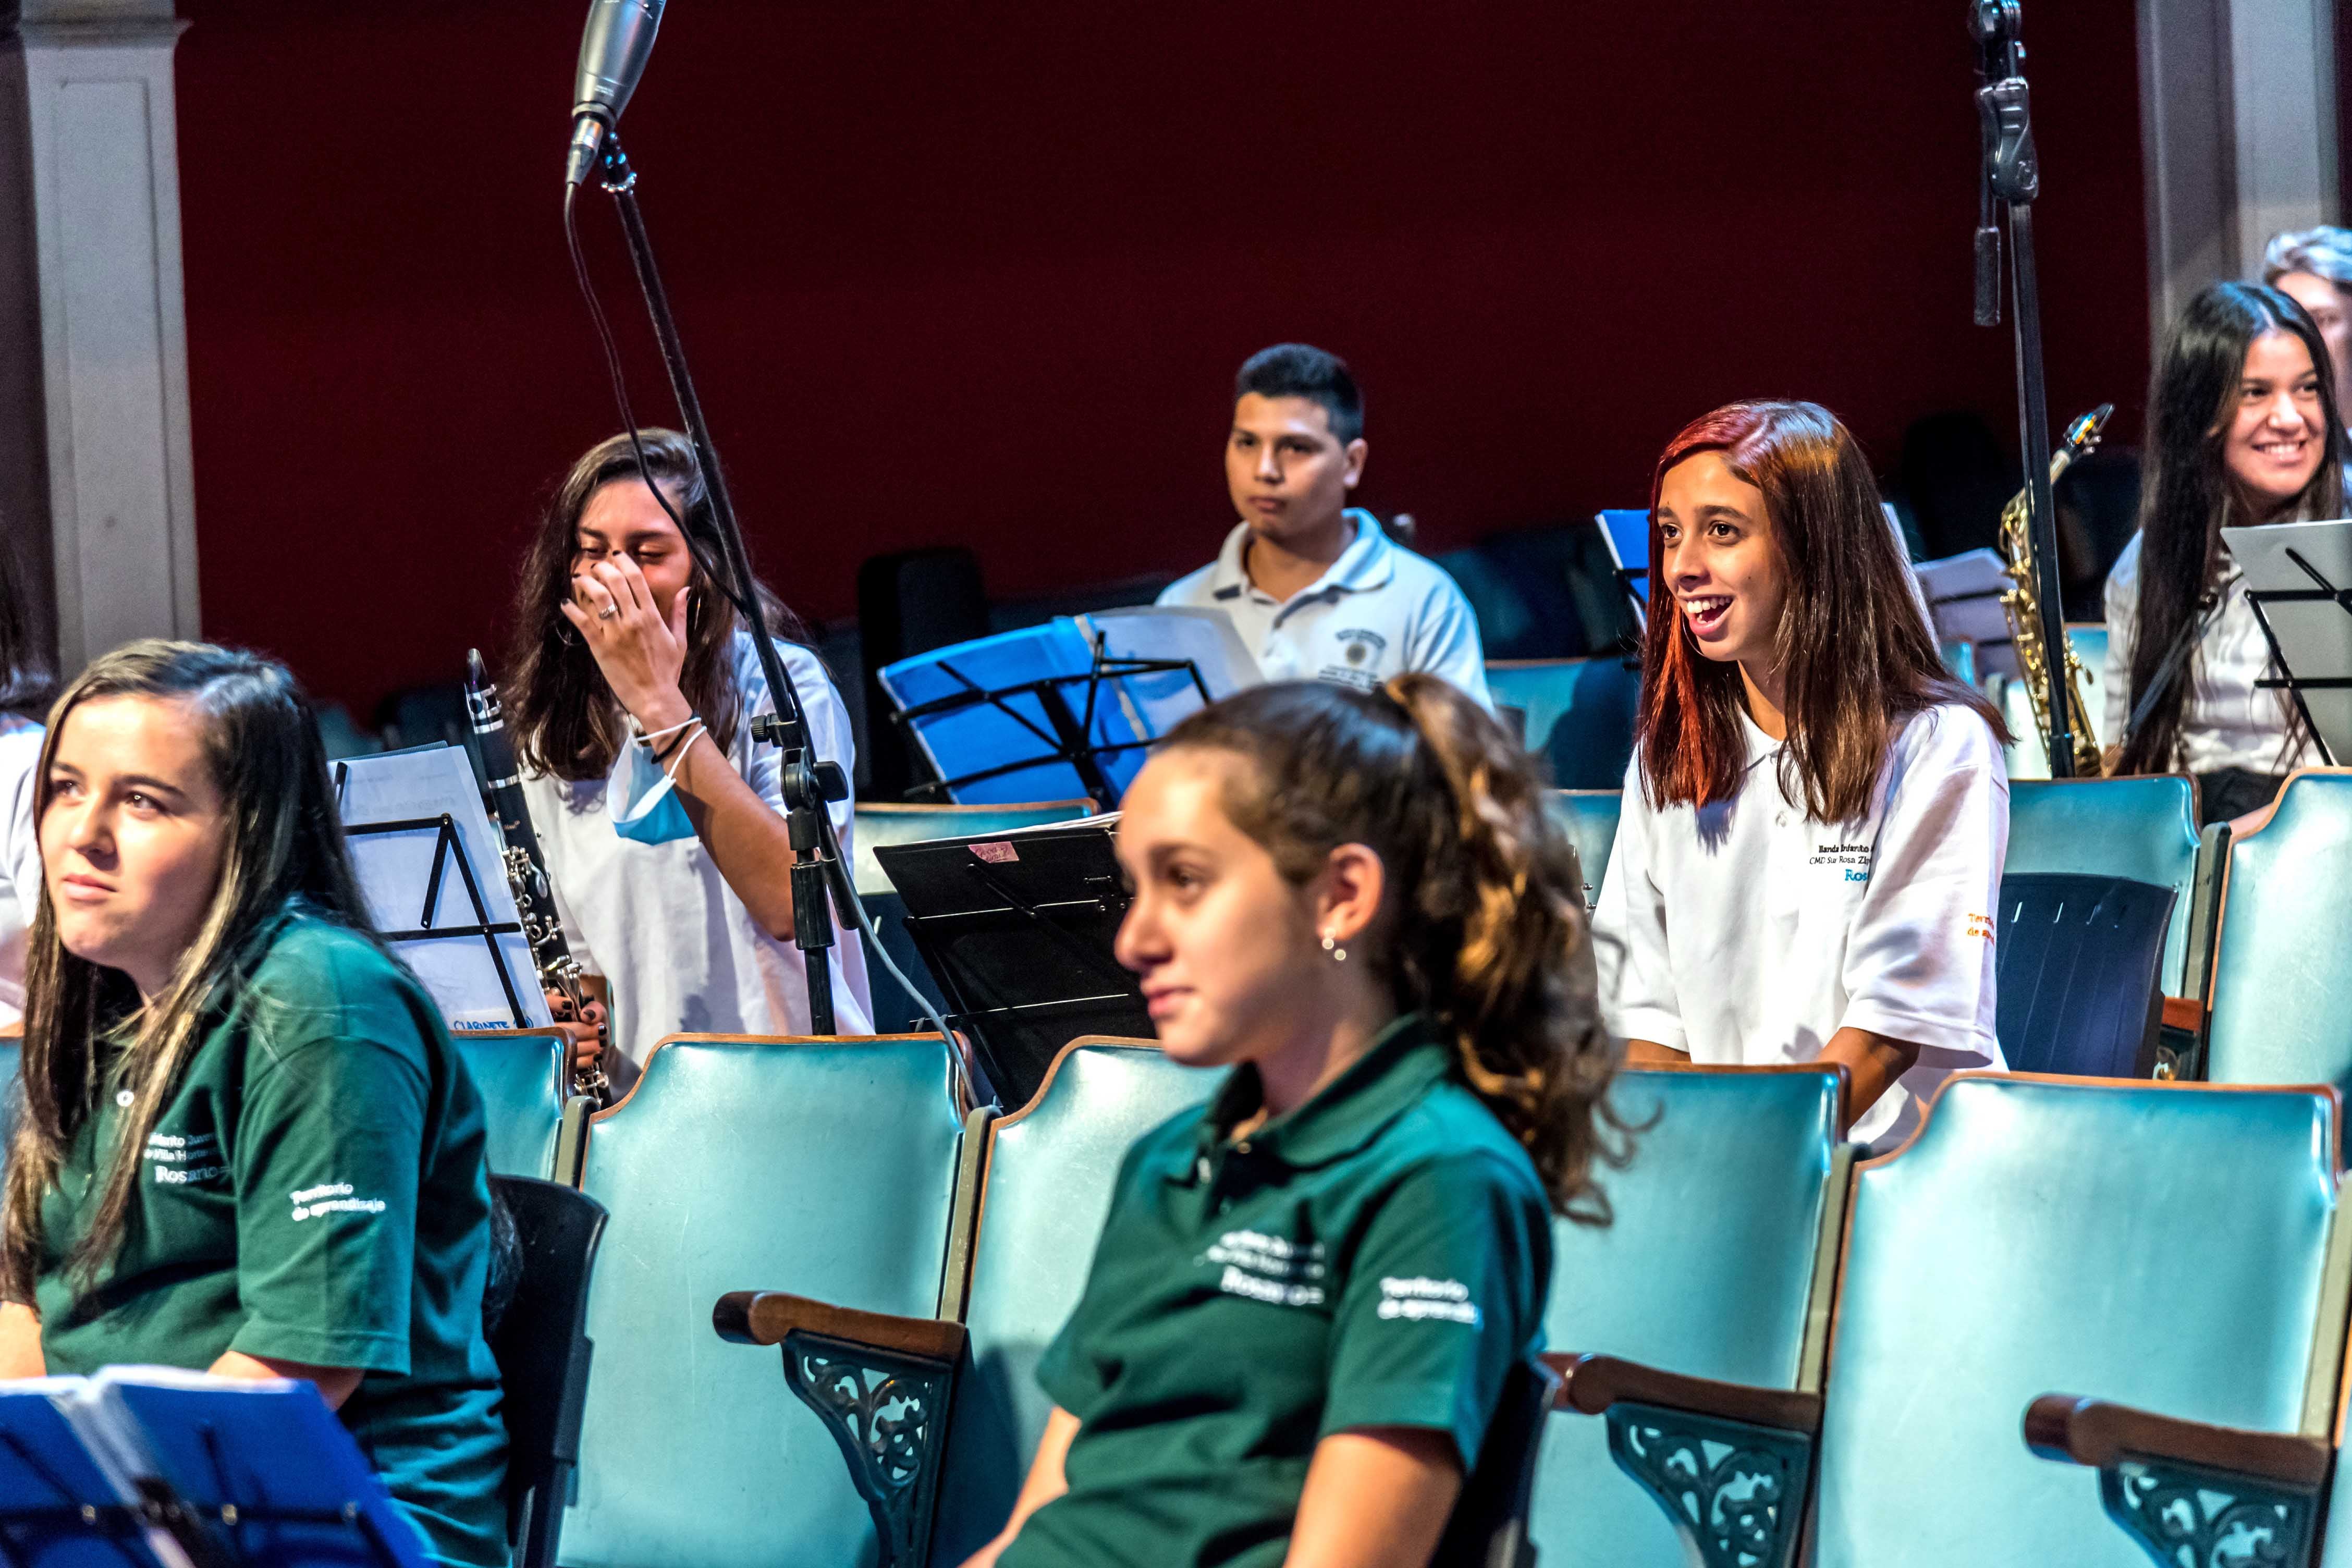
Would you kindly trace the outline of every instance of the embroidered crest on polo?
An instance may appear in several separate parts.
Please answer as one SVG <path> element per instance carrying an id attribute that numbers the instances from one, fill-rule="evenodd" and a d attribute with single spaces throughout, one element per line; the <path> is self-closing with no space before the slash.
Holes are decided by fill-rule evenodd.
<path id="1" fill-rule="evenodd" d="M 1223 1267 L 1218 1290 L 1274 1305 L 1306 1307 L 1322 1305 L 1327 1296 L 1319 1282 L 1327 1274 L 1326 1249 L 1322 1242 L 1300 1243 L 1251 1230 L 1227 1231 L 1202 1254 L 1204 1262 Z"/>
<path id="2" fill-rule="evenodd" d="M 213 1133 L 175 1134 L 158 1130 L 150 1134 L 142 1156 L 153 1170 L 152 1183 L 159 1185 L 201 1184 L 215 1182 L 227 1174 L 227 1167 L 222 1160 L 217 1136 Z"/>

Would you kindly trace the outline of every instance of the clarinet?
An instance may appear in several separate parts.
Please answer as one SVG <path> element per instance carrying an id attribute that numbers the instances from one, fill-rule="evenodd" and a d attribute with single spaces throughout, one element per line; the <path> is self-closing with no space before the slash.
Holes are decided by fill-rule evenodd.
<path id="1" fill-rule="evenodd" d="M 499 695 L 478 651 L 469 649 L 467 702 L 488 783 L 484 798 L 503 841 L 502 864 L 540 981 L 569 1002 L 574 1019 L 585 1019 L 589 1002 L 581 967 L 572 953 L 556 909 L 545 861 L 530 816 Z M 609 1100 L 610 1083 L 600 1065 L 573 1068 L 572 1082 L 575 1092 L 591 1098 L 601 1107 Z"/>

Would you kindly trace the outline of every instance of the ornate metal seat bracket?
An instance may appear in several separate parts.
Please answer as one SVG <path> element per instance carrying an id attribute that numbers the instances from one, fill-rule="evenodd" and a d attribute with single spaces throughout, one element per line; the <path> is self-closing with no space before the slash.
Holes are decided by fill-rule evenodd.
<path id="1" fill-rule="evenodd" d="M 784 1336 L 782 1347 L 786 1382 L 793 1393 L 817 1414 L 845 1458 L 853 1484 L 870 1510 L 879 1539 L 881 1568 L 901 1568 L 924 1562 L 932 1521 L 956 1369 L 955 1364 L 794 1329 Z"/>
<path id="2" fill-rule="evenodd" d="M 1813 1444 L 1809 1434 L 1620 1400 L 1606 1412 L 1610 1452 L 1616 1464 L 1660 1505 L 1704 1568 L 1790 1568 L 1806 1499 Z"/>
<path id="3" fill-rule="evenodd" d="M 2243 1476 L 2171 1461 L 2127 1458 L 2100 1471 L 2100 1493 L 2105 1511 L 2163 1568 L 2300 1568 L 2311 1559 L 2317 1510 L 2318 1492 L 2251 1479 Z"/>

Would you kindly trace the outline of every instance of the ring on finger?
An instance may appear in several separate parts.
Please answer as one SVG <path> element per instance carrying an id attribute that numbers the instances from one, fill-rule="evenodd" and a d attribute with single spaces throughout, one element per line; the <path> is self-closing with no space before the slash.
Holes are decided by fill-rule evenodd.
<path id="1" fill-rule="evenodd" d="M 601 620 L 612 618 L 619 614 L 618 605 L 609 604 L 596 612 L 597 618 Z"/>

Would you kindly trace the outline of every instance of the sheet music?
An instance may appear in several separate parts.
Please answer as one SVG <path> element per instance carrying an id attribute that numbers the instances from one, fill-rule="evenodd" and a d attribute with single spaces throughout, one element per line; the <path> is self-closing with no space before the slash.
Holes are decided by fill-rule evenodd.
<path id="1" fill-rule="evenodd" d="M 2001 555 L 1988 547 L 1916 564 L 1915 573 L 1937 641 L 1974 645 L 1978 678 L 1993 673 L 2014 676 L 2018 673 L 2011 630 L 1999 596 L 2011 586 Z"/>
<path id="2" fill-rule="evenodd" d="M 2352 587 L 2352 521 L 2336 520 L 2222 529 L 2222 538 L 2242 573 L 2247 589 L 2260 594 Z M 2352 678 L 2352 613 L 2330 599 L 2262 605 L 2284 667 L 2279 673 L 2301 679 Z M 2320 741 L 2336 763 L 2352 762 L 2352 688 L 2306 688 L 2299 693 Z M 2286 553 L 2291 550 L 2326 581 L 2319 582 Z"/>
<path id="3" fill-rule="evenodd" d="M 1265 681 L 1262 669 L 1223 609 L 1189 606 L 1138 606 L 1094 612 L 1073 618 L 1090 647 L 1099 634 L 1107 658 L 1192 661 L 1213 702 Z M 1105 685 L 1115 690 L 1139 734 L 1157 738 L 1205 705 L 1191 677 L 1181 671 L 1124 676 Z"/>
<path id="4" fill-rule="evenodd" d="M 503 871 L 500 837 L 488 820 L 471 766 L 464 751 L 445 744 L 358 757 L 341 764 L 340 805 L 346 827 L 412 818 L 431 821 L 434 826 L 394 833 L 360 835 L 350 838 L 351 851 L 372 920 L 381 931 L 475 926 L 474 908 L 454 858 L 446 866 L 429 920 L 421 918 L 438 843 L 437 818 L 449 815 L 491 925 L 518 923 L 517 910 Z M 517 1024 L 488 946 L 479 934 L 431 937 L 397 943 L 397 950 L 435 998 L 452 1030 L 505 1029 Z M 518 931 L 496 938 L 528 1027 L 551 1022 L 528 943 Z"/>

